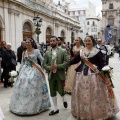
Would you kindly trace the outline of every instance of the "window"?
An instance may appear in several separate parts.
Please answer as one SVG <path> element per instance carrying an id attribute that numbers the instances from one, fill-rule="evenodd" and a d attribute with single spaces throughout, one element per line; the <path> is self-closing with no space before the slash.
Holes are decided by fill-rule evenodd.
<path id="1" fill-rule="evenodd" d="M 93 20 L 92 26 L 95 26 L 95 22 Z"/>
<path id="2" fill-rule="evenodd" d="M 80 12 L 82 16 L 84 13 L 85 12 L 81 10 Z"/>
<path id="3" fill-rule="evenodd" d="M 93 27 L 91 28 L 91 32 L 97 32 L 97 28 Z"/>
<path id="4" fill-rule="evenodd" d="M 114 18 L 109 18 L 108 21 L 108 25 L 113 26 L 114 26 Z"/>
<path id="5" fill-rule="evenodd" d="M 83 30 L 80 30 L 80 33 L 83 33 Z"/>
<path id="6" fill-rule="evenodd" d="M 110 3 L 109 5 L 109 9 L 113 9 L 113 3 Z"/>
<path id="7" fill-rule="evenodd" d="M 73 11 L 73 15 L 75 15 L 75 11 Z"/>
<path id="8" fill-rule="evenodd" d="M 90 25 L 89 21 L 88 20 L 87 25 Z"/>

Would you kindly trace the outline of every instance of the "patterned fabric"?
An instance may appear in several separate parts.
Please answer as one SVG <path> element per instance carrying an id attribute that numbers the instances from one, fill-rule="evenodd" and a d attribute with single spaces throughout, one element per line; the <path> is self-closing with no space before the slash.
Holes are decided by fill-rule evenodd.
<path id="1" fill-rule="evenodd" d="M 76 64 L 72 65 L 68 68 L 67 73 L 65 86 L 64 90 L 68 93 L 71 93 L 73 86 L 73 85 L 75 78 L 75 72 L 76 74 L 75 70 L 78 66 L 80 64 Z M 73 48 L 73 50 L 74 56 L 78 55 L 80 51 L 80 49 L 83 49 L 83 46 L 80 46 L 78 49 L 75 45 Z"/>
<path id="2" fill-rule="evenodd" d="M 30 115 L 35 114 L 48 110 L 51 106 L 49 97 L 48 90 L 46 83 L 46 81 L 39 71 L 29 63 L 26 59 L 27 58 L 23 58 L 23 60 L 22 64 L 20 68 L 19 75 L 16 80 L 14 87 L 13 94 L 11 98 L 10 107 L 10 111 L 19 115 Z M 35 54 L 30 55 L 30 59 L 37 63 L 37 58 L 41 58 L 39 51 L 35 50 L 34 51 Z"/>
<path id="3" fill-rule="evenodd" d="M 68 68 L 67 73 L 65 84 L 65 89 L 64 87 L 65 92 L 70 93 L 71 93 L 72 89 L 73 89 L 73 85 L 75 78 L 75 74 L 76 74 L 75 70 L 78 66 L 78 64 L 74 64 L 76 65 L 72 65 Z"/>
<path id="4" fill-rule="evenodd" d="M 86 75 L 83 74 L 83 71 L 79 72 L 76 73 L 76 75 L 73 87 L 72 96 L 71 104 L 72 110 L 72 114 L 78 118 L 82 120 L 84 119 L 91 120 L 104 120 L 113 116 L 119 111 L 119 109 L 115 98 L 114 100 L 110 98 L 109 93 L 107 87 L 107 85 L 100 80 L 96 73 L 92 73 L 90 69 L 88 70 L 88 74 Z M 92 58 L 91 54 L 90 57 Z M 82 52 L 81 54 L 83 55 Z M 95 54 L 97 54 L 96 52 Z"/>

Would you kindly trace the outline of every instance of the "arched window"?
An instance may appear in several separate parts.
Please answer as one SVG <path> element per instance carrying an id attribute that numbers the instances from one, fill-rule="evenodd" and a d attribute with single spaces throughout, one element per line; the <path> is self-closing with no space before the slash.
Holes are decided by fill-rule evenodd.
<path id="1" fill-rule="evenodd" d="M 23 26 L 23 40 L 26 40 L 26 37 L 31 37 L 32 39 L 32 31 L 31 24 L 29 22 L 25 22 Z"/>
<path id="2" fill-rule="evenodd" d="M 46 43 L 50 43 L 50 39 L 52 35 L 52 29 L 49 27 L 47 27 L 46 32 Z"/>
<path id="3" fill-rule="evenodd" d="M 114 16 L 110 15 L 108 18 L 108 23 L 107 24 L 111 26 L 114 26 Z"/>
<path id="4" fill-rule="evenodd" d="M 65 38 L 65 34 L 63 30 L 61 32 L 61 36 L 64 42 Z"/>
<path id="5" fill-rule="evenodd" d="M 95 26 L 95 22 L 93 20 L 92 26 Z"/>

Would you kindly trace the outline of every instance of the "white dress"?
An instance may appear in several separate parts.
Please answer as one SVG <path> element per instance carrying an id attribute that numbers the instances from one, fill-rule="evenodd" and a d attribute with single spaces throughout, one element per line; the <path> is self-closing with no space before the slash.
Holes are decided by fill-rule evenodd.
<path id="1" fill-rule="evenodd" d="M 4 120 L 4 118 L 5 118 L 3 113 L 0 107 L 0 120 Z"/>

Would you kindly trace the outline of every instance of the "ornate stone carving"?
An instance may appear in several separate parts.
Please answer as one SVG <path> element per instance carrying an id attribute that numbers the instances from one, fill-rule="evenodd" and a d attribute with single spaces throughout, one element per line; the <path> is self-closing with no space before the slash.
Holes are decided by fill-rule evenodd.
<path id="1" fill-rule="evenodd" d="M 58 27 L 61 25 L 59 23 L 55 23 L 55 26 Z"/>
<path id="2" fill-rule="evenodd" d="M 16 10 L 9 8 L 8 11 L 10 14 L 14 14 L 18 16 L 20 15 L 20 12 Z"/>
<path id="3" fill-rule="evenodd" d="M 33 8 L 31 9 L 37 10 L 46 14 L 51 15 L 52 15 L 52 11 L 44 6 L 40 4 L 36 3 L 36 1 L 24 0 L 15 0 L 22 3 L 28 7 Z"/>

